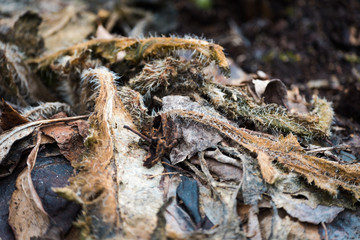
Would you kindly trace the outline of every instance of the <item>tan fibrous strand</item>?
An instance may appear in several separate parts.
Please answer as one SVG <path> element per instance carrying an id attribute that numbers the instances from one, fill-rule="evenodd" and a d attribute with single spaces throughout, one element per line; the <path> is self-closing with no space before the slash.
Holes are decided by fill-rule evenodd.
<path id="1" fill-rule="evenodd" d="M 283 107 L 276 104 L 267 104 L 255 101 L 249 94 L 244 87 L 238 87 L 226 86 L 213 82 L 205 76 L 203 64 L 195 59 L 187 60 L 168 57 L 164 59 L 154 60 L 145 64 L 141 72 L 139 73 L 129 81 L 130 87 L 139 92 L 148 100 L 155 96 L 160 98 L 164 96 L 173 94 L 186 95 L 196 93 L 206 100 L 217 110 L 229 119 L 244 125 L 254 124 L 257 130 L 273 132 L 274 133 L 291 133 L 295 134 L 301 138 L 307 140 L 314 138 L 320 138 L 329 136 L 333 115 L 333 111 L 330 103 L 325 100 L 317 98 L 313 105 L 313 109 L 310 113 L 304 114 L 291 113 Z"/>
<path id="2" fill-rule="evenodd" d="M 356 199 L 360 200 L 360 180 L 358 177 L 360 173 L 360 164 L 355 164 L 347 165 L 312 156 L 306 154 L 294 135 L 290 134 L 286 137 L 280 136 L 277 138 L 260 136 L 255 132 L 235 127 L 218 119 L 199 113 L 191 111 L 175 110 L 164 113 L 170 118 L 175 119 L 179 118 L 185 121 L 193 121 L 202 124 L 216 130 L 224 136 L 235 142 L 242 148 L 255 153 L 260 157 L 266 157 L 270 163 L 275 160 L 280 164 L 290 171 L 295 172 L 305 177 L 309 183 L 313 182 L 316 186 L 329 192 L 335 196 L 340 185 L 344 189 L 353 193 Z M 277 179 L 273 179 L 271 184 Z"/>
<path id="3" fill-rule="evenodd" d="M 94 55 L 100 56 L 111 63 L 118 61 L 118 53 L 125 51 L 126 54 L 124 60 L 138 64 L 141 60 L 151 58 L 163 58 L 164 56 L 171 55 L 178 50 L 182 49 L 187 50 L 193 50 L 204 62 L 209 63 L 214 60 L 224 74 L 228 76 L 229 74 L 229 67 L 221 46 L 204 40 L 189 38 L 161 37 L 154 37 L 152 38 L 146 38 L 142 39 L 128 38 L 106 39 L 97 39 L 89 41 L 55 53 L 49 56 L 33 60 L 34 63 L 38 63 L 40 68 L 47 66 L 61 57 L 67 55 L 72 56 L 80 53 L 88 49 L 92 51 Z"/>

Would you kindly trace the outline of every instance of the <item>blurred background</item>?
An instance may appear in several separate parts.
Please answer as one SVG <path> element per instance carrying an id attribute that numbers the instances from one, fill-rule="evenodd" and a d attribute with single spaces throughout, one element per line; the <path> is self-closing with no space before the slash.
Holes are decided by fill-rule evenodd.
<path id="1" fill-rule="evenodd" d="M 349 124 L 355 128 L 360 121 L 360 61 L 359 53 L 360 39 L 360 2 L 356 0 L 334 1 L 318 0 L 302 0 L 298 1 L 282 0 L 174 0 L 135 0 L 109 1 L 95 0 L 86 1 L 34 0 L 1 0 L 0 5 L 1 24 L 28 9 L 38 12 L 42 17 L 40 32 L 44 38 L 47 53 L 81 42 L 84 38 L 105 37 L 108 32 L 113 36 L 124 36 L 139 37 L 169 35 L 183 36 L 187 34 L 213 40 L 224 47 L 226 53 L 241 73 L 250 74 L 260 73 L 266 78 L 282 80 L 289 89 L 295 88 L 309 100 L 314 93 L 331 101 L 339 118 L 344 117 L 352 122 Z M 7 30 L 3 23 L 0 29 L 0 40 L 6 41 Z"/>

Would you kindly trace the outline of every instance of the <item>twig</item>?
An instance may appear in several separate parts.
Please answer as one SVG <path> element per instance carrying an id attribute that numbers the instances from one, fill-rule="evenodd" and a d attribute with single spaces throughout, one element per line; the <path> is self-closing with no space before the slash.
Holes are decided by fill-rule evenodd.
<path id="1" fill-rule="evenodd" d="M 164 172 L 166 173 L 155 174 L 157 175 L 152 175 L 148 176 L 148 179 L 151 179 L 159 176 L 168 175 L 175 174 L 173 175 L 177 174 L 181 174 L 178 172 Z"/>
<path id="2" fill-rule="evenodd" d="M 150 143 L 152 142 L 150 138 L 144 135 L 137 131 L 126 125 L 122 126 L 126 129 L 127 129 L 134 133 L 143 139 Z"/>
<path id="3" fill-rule="evenodd" d="M 348 145 L 338 145 L 340 146 L 327 147 L 323 147 L 307 151 L 307 153 L 316 153 L 328 151 L 335 150 L 341 150 L 346 149 L 351 147 Z"/>
<path id="4" fill-rule="evenodd" d="M 327 228 L 324 222 L 321 222 L 322 227 L 324 228 L 325 234 L 325 240 L 328 240 L 328 233 Z"/>
<path id="5" fill-rule="evenodd" d="M 184 163 L 187 167 L 188 167 L 194 172 L 196 176 L 200 178 L 203 182 L 207 182 L 207 180 L 205 174 L 202 172 L 191 163 L 189 161 L 185 160 Z"/>

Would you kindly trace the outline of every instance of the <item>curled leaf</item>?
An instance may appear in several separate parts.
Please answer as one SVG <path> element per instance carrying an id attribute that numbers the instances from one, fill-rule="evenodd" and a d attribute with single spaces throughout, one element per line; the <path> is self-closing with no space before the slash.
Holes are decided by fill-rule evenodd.
<path id="1" fill-rule="evenodd" d="M 9 223 L 17 239 L 29 239 L 36 236 L 42 236 L 46 231 L 50 224 L 50 220 L 48 214 L 44 209 L 41 200 L 36 191 L 31 178 L 31 172 L 34 167 L 41 141 L 41 132 L 39 132 L 37 136 L 37 141 L 35 146 L 30 153 L 27 160 L 27 167 L 18 177 L 16 183 L 16 189 L 13 194 L 10 204 L 9 219 Z"/>

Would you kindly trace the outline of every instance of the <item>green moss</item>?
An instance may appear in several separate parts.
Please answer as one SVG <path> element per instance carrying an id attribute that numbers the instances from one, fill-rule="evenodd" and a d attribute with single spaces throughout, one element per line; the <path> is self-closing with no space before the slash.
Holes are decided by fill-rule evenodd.
<path id="1" fill-rule="evenodd" d="M 360 56 L 359 56 L 354 53 L 346 53 L 345 55 L 344 53 L 344 58 L 347 62 L 351 63 L 356 64 L 360 63 Z"/>
<path id="2" fill-rule="evenodd" d="M 194 0 L 194 2 L 196 6 L 197 7 L 201 9 L 206 10 L 211 9 L 213 6 L 213 1 L 211 0 Z"/>

